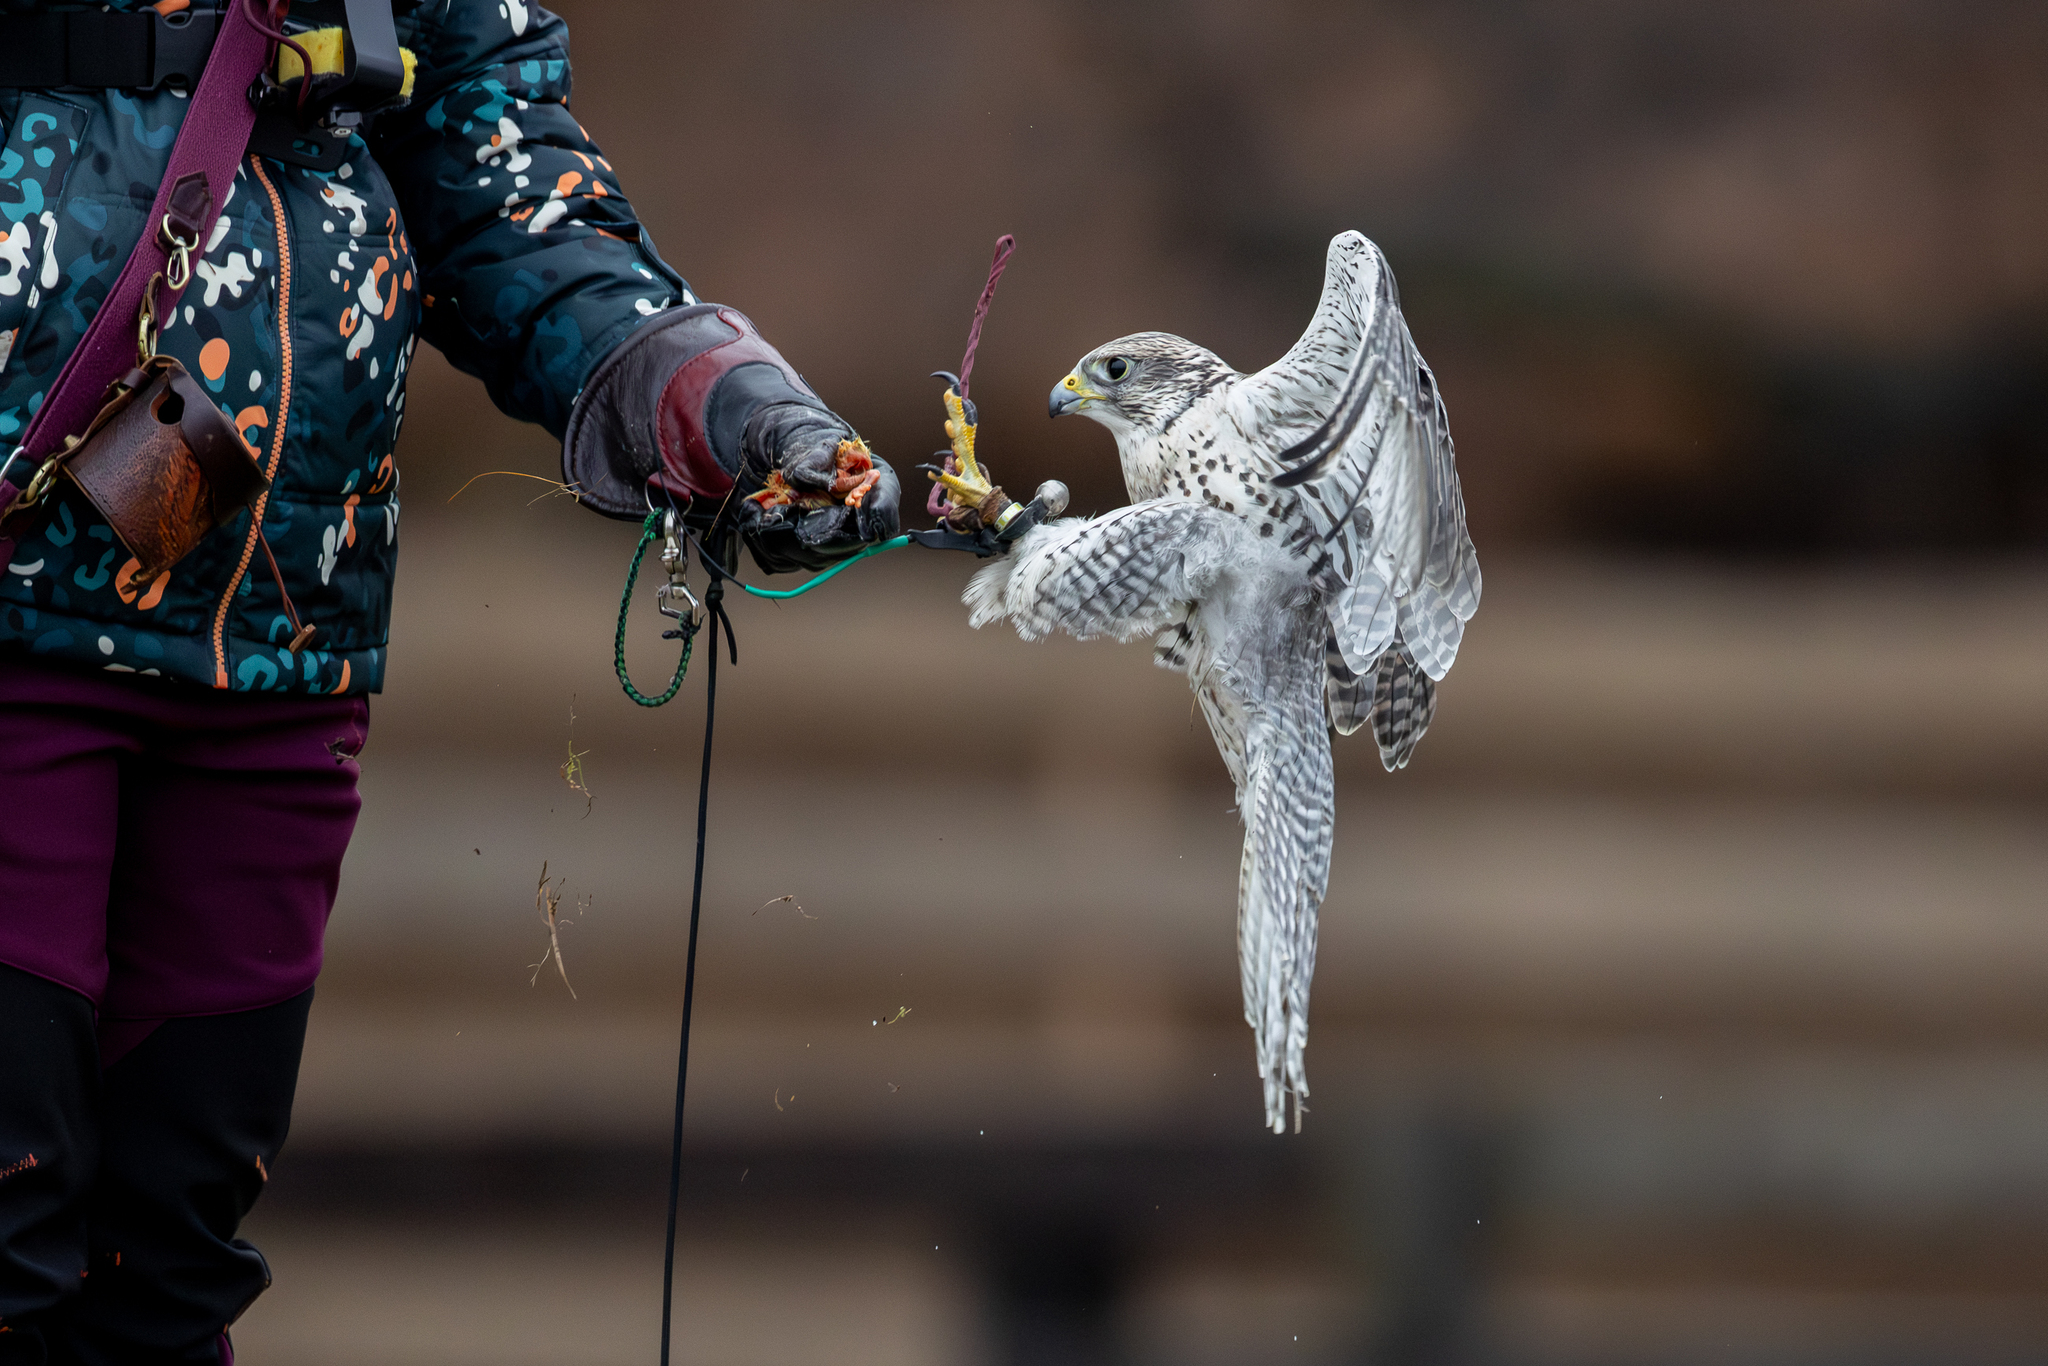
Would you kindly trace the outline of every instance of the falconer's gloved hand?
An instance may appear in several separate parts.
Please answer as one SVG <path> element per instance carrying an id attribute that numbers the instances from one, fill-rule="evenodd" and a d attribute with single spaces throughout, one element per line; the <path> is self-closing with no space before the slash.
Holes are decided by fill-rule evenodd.
<path id="1" fill-rule="evenodd" d="M 594 507 L 611 515 L 637 519 L 672 500 L 698 528 L 736 526 L 761 567 L 769 573 L 819 569 L 897 533 L 900 486 L 890 466 L 868 452 L 850 425 L 831 412 L 743 315 L 727 307 L 702 304 L 669 310 L 641 327 L 599 363 L 575 403 L 564 439 L 565 476 Z"/>

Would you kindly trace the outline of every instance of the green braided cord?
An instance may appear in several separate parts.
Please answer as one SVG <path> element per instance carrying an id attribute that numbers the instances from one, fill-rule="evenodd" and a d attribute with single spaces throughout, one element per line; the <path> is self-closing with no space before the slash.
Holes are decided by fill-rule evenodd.
<path id="1" fill-rule="evenodd" d="M 857 561 L 911 544 L 909 535 L 901 535 L 888 541 L 868 547 L 793 589 L 785 590 L 768 590 L 734 582 L 748 594 L 766 599 L 790 599 L 800 596 L 830 579 Z"/>
<path id="2" fill-rule="evenodd" d="M 643 533 L 635 552 L 624 587 L 615 642 L 615 671 L 625 693 L 636 704 L 649 708 L 662 706 L 672 700 L 680 690 L 690 663 L 695 632 L 685 632 L 680 660 L 667 690 L 657 697 L 650 698 L 638 691 L 630 679 L 625 658 L 625 644 L 629 610 L 634 588 L 646 548 L 658 537 L 663 513 L 656 511 L 650 513 L 643 525 Z"/>
<path id="3" fill-rule="evenodd" d="M 667 690 L 657 697 L 651 698 L 639 692 L 630 680 L 625 659 L 625 643 L 630 603 L 646 548 L 659 536 L 662 512 L 651 512 L 643 524 L 643 532 L 633 558 L 623 592 L 615 643 L 615 671 L 625 693 L 633 702 L 645 707 L 658 707 L 672 700 L 680 689 L 689 665 L 694 641 L 693 634 L 685 637 L 680 661 Z M 868 547 L 793 589 L 785 590 L 761 589 L 733 580 L 735 586 L 756 597 L 779 600 L 796 598 L 827 581 L 857 561 L 912 544 L 909 535 L 899 535 L 893 539 Z"/>

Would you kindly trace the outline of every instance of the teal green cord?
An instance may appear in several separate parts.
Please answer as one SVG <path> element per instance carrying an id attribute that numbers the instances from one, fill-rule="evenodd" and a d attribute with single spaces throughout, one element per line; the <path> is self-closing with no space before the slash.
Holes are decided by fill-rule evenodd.
<path id="1" fill-rule="evenodd" d="M 782 600 L 798 597 L 830 579 L 857 561 L 911 544 L 909 535 L 901 535 L 888 541 L 868 547 L 793 589 L 787 590 L 767 590 L 740 583 L 735 578 L 734 583 L 748 594 L 762 598 Z"/>
<path id="2" fill-rule="evenodd" d="M 665 691 L 655 698 L 640 693 L 630 679 L 625 658 L 625 642 L 631 599 L 646 548 L 659 537 L 663 513 L 654 510 L 646 518 L 624 587 L 615 641 L 615 671 L 625 693 L 633 702 L 644 707 L 659 707 L 673 699 L 679 691 L 689 666 L 694 640 L 694 629 L 685 629 L 681 656 L 673 678 Z M 752 596 L 776 600 L 796 598 L 827 581 L 857 561 L 911 544 L 909 535 L 900 535 L 892 539 L 867 548 L 794 588 L 787 590 L 771 590 L 752 587 L 726 575 L 736 586 Z"/>
<path id="3" fill-rule="evenodd" d="M 694 628 L 684 627 L 681 656 L 673 677 L 665 692 L 652 699 L 638 691 L 630 679 L 625 658 L 625 644 L 629 610 L 634 588 L 646 549 L 660 534 L 662 512 L 654 511 L 649 514 L 643 525 L 643 533 L 635 552 L 625 584 L 615 640 L 615 671 L 625 693 L 634 703 L 649 708 L 662 706 L 674 698 L 680 690 L 690 662 L 694 638 Z"/>

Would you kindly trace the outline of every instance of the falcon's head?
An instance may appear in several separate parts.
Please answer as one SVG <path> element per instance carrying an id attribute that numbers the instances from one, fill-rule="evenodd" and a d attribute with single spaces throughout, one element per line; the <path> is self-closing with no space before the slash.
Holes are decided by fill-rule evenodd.
<path id="1" fill-rule="evenodd" d="M 1051 391 L 1049 407 L 1051 417 L 1079 411 L 1108 427 L 1119 436 L 1139 432 L 1157 435 L 1220 382 L 1238 374 L 1213 353 L 1179 336 L 1160 332 L 1143 332 L 1118 339 L 1092 351 Z"/>

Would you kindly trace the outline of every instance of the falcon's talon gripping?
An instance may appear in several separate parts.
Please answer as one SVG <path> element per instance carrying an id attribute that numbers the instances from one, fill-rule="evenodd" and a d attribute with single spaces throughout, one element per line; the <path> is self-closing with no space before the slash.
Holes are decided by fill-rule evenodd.
<path id="1" fill-rule="evenodd" d="M 972 403 L 961 396 L 958 377 L 941 370 L 933 375 L 948 380 L 941 399 L 947 415 L 943 428 L 952 448 L 949 469 L 933 471 L 932 478 L 944 485 L 951 501 L 957 506 L 978 509 L 995 488 L 976 459 L 975 448 L 978 427 L 977 414 Z"/>
<path id="2" fill-rule="evenodd" d="M 1063 511 L 1067 502 L 1067 487 L 1058 481 L 1045 481 L 1029 504 L 1012 500 L 992 479 L 975 454 L 979 418 L 974 404 L 960 394 L 958 377 L 944 370 L 933 373 L 948 382 L 941 398 L 948 416 L 943 427 L 953 449 L 934 454 L 942 464 L 925 463 L 919 466 L 938 487 L 931 510 L 942 517 L 946 533 L 970 540 L 979 555 L 995 555 L 1031 529 Z M 957 546 L 953 541 L 923 540 L 922 544 Z"/>
<path id="3" fill-rule="evenodd" d="M 976 460 L 977 414 L 972 403 L 960 394 L 958 378 L 947 371 L 933 372 L 948 383 L 941 397 L 947 416 L 943 427 L 952 447 L 944 468 L 930 465 L 921 466 L 942 489 L 944 498 L 953 510 L 944 516 L 949 528 L 971 534 L 986 527 L 1000 530 L 1014 514 L 1015 505 Z"/>

